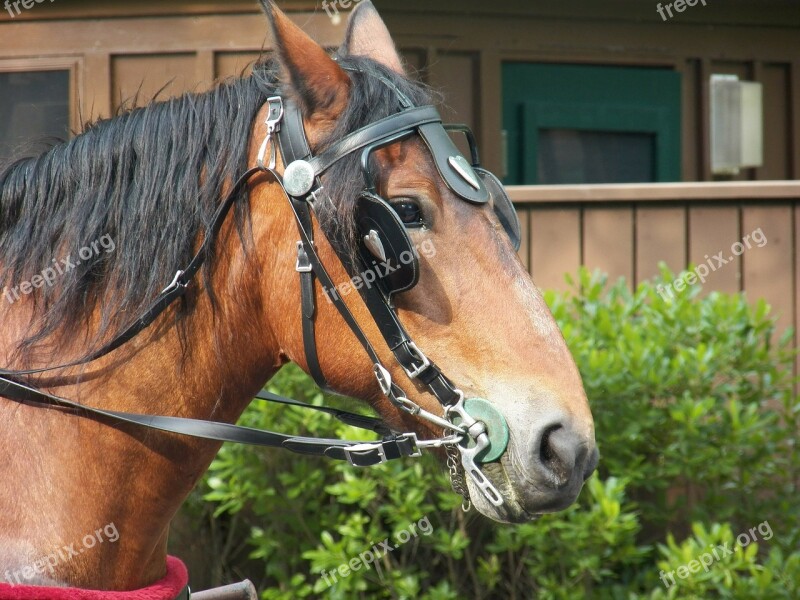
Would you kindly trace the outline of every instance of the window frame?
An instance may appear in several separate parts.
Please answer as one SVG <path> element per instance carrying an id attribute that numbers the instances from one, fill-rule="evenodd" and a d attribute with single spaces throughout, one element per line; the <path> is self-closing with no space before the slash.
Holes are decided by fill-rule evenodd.
<path id="1" fill-rule="evenodd" d="M 60 56 L 56 57 L 40 57 L 22 58 L 0 59 L 0 73 L 32 72 L 43 71 L 68 71 L 68 116 L 69 120 L 68 127 L 68 138 L 72 137 L 74 133 L 82 128 L 79 100 L 79 90 L 82 89 L 83 62 L 81 57 L 73 56 Z"/>

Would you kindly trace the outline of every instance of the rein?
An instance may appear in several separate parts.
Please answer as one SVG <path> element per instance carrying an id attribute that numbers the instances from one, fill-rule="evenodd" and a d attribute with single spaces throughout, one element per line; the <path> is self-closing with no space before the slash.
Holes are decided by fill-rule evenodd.
<path id="1" fill-rule="evenodd" d="M 453 488 L 464 496 L 464 510 L 468 510 L 470 500 L 462 472 L 458 471 L 456 459 L 460 456 L 461 467 L 490 503 L 501 507 L 503 498 L 479 467 L 489 451 L 498 458 L 505 450 L 509 433 L 503 417 L 485 401 L 475 399 L 465 400 L 464 395 L 419 348 L 403 327 L 391 300 L 392 291 L 380 286 L 362 287 L 359 291 L 384 340 L 410 380 L 420 382 L 441 402 L 444 416 L 435 415 L 408 398 L 392 377 L 341 296 L 334 294 L 331 300 L 368 355 L 381 390 L 398 409 L 444 428 L 446 435 L 421 441 L 414 432 L 395 432 L 379 419 L 326 407 L 316 406 L 263 391 L 255 398 L 325 412 L 352 426 L 379 433 L 381 441 L 358 441 L 303 437 L 204 420 L 113 411 L 90 407 L 46 392 L 19 380 L 28 376 L 85 365 L 113 352 L 151 325 L 171 304 L 184 295 L 211 252 L 221 227 L 240 193 L 253 176 L 267 172 L 282 188 L 294 213 L 299 235 L 296 270 L 300 279 L 304 347 L 311 375 L 322 389 L 328 388 L 317 355 L 315 329 L 315 278 L 328 290 L 336 287 L 318 255 L 313 239 L 313 206 L 323 195 L 322 176 L 336 161 L 362 150 L 362 164 L 367 165 L 370 151 L 391 141 L 417 132 L 427 144 L 448 187 L 468 202 L 486 203 L 490 197 L 471 167 L 446 137 L 438 111 L 432 106 L 415 107 L 389 80 L 380 79 L 397 93 L 402 110 L 347 135 L 316 156 L 310 151 L 299 108 L 278 96 L 268 98 L 267 134 L 259 150 L 257 164 L 239 177 L 215 213 L 211 225 L 197 253 L 141 315 L 108 343 L 82 358 L 62 365 L 18 371 L 0 369 L 0 396 L 29 405 L 61 408 L 79 414 L 210 440 L 283 448 L 298 453 L 344 460 L 355 466 L 370 466 L 402 457 L 418 457 L 423 449 L 445 447 Z M 359 265 L 351 259 L 342 240 L 327 236 L 351 277 L 359 273 Z M 371 251 L 377 256 L 392 239 L 384 239 L 371 229 Z M 399 226 L 391 222 L 383 232 L 388 238 L 406 236 L 401 222 Z M 282 176 L 275 171 L 277 152 L 281 151 L 286 167 Z M 478 420 L 467 410 L 479 400 L 483 420 Z M 488 431 L 485 422 L 493 422 L 501 424 Z M 384 202 L 367 190 L 370 200 Z M 448 162 L 454 169 L 443 169 Z"/>

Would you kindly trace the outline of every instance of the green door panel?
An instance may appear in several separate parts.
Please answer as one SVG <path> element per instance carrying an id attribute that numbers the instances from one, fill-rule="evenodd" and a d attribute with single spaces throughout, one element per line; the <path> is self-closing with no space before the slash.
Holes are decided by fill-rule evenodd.
<path id="1" fill-rule="evenodd" d="M 540 140 L 543 130 L 587 132 L 602 132 L 612 134 L 607 141 L 597 138 L 600 144 L 612 143 L 609 147 L 640 149 L 641 143 L 625 144 L 625 135 L 617 136 L 622 143 L 615 145 L 614 134 L 645 134 L 652 137 L 652 169 L 648 169 L 650 181 L 680 181 L 681 74 L 663 69 L 519 63 L 505 63 L 503 67 L 503 121 L 507 142 L 507 167 L 506 184 L 531 184 L 540 182 Z M 611 157 L 623 161 L 625 157 Z"/>

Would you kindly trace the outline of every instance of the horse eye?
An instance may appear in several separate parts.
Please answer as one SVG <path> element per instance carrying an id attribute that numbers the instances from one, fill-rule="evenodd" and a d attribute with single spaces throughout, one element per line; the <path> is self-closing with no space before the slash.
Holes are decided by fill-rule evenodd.
<path id="1" fill-rule="evenodd" d="M 418 227 L 423 225 L 422 212 L 420 207 L 417 201 L 409 199 L 401 199 L 403 200 L 394 201 L 390 204 L 394 210 L 398 215 L 403 224 L 409 227 Z"/>

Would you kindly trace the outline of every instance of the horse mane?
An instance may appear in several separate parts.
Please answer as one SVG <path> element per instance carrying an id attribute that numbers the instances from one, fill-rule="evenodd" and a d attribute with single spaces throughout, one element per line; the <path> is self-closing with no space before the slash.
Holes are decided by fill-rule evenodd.
<path id="1" fill-rule="evenodd" d="M 34 316 L 27 334 L 17 350 L 24 355 L 45 343 L 49 352 L 57 352 L 79 332 L 88 337 L 89 346 L 98 345 L 142 313 L 157 294 L 190 259 L 198 241 L 208 229 L 224 188 L 248 168 L 248 149 L 255 116 L 268 97 L 281 89 L 279 65 L 273 59 L 256 62 L 251 75 L 226 81 L 203 93 L 191 93 L 131 110 L 88 126 L 81 134 L 34 157 L 18 160 L 0 172 L 0 302 L 10 301 L 4 293 L 58 265 L 71 256 L 74 268 L 32 292 Z M 315 151 L 361 127 L 399 110 L 395 94 L 373 75 L 385 76 L 418 105 L 430 102 L 426 87 L 399 75 L 366 58 L 341 56 L 336 59 L 349 69 L 352 85 L 349 104 L 333 130 Z M 317 203 L 317 216 L 324 228 L 337 227 L 353 245 L 353 211 L 357 193 L 363 185 L 357 157 L 351 156 L 335 165 L 323 178 L 330 202 Z M 248 199 L 246 190 L 236 202 L 235 217 L 242 244 L 247 245 Z M 214 300 L 210 271 L 214 260 L 209 260 L 203 274 L 205 287 Z M 99 322 L 91 333 L 87 330 L 90 317 L 99 309 Z M 94 248 L 90 256 L 78 258 L 79 248 Z M 176 315 L 180 321 L 188 312 L 185 302 Z"/>

